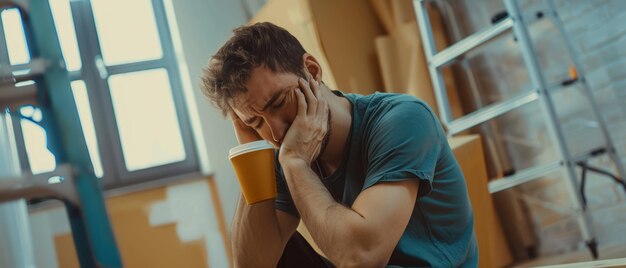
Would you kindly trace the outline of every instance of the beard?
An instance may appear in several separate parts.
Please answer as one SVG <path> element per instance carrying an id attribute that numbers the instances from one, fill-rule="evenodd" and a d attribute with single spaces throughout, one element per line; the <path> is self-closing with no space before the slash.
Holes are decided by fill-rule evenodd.
<path id="1" fill-rule="evenodd" d="M 318 160 L 320 157 L 324 152 L 328 144 L 332 129 L 331 128 L 331 112 L 329 109 L 327 124 L 327 131 L 322 141 L 321 147 L 320 148 L 320 152 L 317 158 Z"/>

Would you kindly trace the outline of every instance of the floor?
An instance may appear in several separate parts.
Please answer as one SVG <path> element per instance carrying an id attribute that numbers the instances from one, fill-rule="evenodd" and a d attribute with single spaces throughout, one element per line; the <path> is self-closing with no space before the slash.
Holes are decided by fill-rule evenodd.
<path id="1" fill-rule="evenodd" d="M 571 264 L 593 261 L 588 251 L 584 250 L 557 256 L 537 259 L 512 266 L 518 268 L 533 267 L 550 265 Z M 612 267 L 626 267 L 626 245 L 614 245 L 610 246 L 600 247 L 600 256 L 599 260 L 619 260 L 623 263 L 618 266 L 609 266 Z M 598 267 L 597 265 L 592 267 Z"/>

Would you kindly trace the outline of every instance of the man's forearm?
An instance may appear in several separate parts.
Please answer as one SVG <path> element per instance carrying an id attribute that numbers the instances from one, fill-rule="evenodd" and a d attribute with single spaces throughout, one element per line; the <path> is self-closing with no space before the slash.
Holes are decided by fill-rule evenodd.
<path id="1" fill-rule="evenodd" d="M 315 241 L 325 254 L 336 264 L 349 263 L 353 260 L 362 260 L 366 257 L 360 255 L 367 252 L 368 241 L 366 237 L 362 237 L 365 226 L 365 219 L 355 211 L 336 202 L 315 173 L 305 162 L 292 161 L 288 163 L 282 163 L 283 168 L 290 192 L 301 217 Z"/>
<path id="2" fill-rule="evenodd" d="M 264 267 L 275 266 L 282 253 L 283 248 L 283 244 L 275 210 L 274 199 L 265 201 L 252 205 L 247 205 L 243 197 L 241 195 L 232 225 L 232 245 L 234 257 L 235 267 L 253 267 L 251 266 Z"/>

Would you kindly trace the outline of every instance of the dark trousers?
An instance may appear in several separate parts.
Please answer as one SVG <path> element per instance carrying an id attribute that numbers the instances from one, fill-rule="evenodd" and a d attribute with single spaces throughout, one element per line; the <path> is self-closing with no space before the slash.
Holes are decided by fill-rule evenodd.
<path id="1" fill-rule="evenodd" d="M 281 268 L 294 267 L 300 268 L 317 267 L 321 267 L 325 268 L 330 267 L 335 267 L 330 261 L 319 255 L 299 232 L 295 232 L 288 242 L 278 263 L 277 267 Z"/>

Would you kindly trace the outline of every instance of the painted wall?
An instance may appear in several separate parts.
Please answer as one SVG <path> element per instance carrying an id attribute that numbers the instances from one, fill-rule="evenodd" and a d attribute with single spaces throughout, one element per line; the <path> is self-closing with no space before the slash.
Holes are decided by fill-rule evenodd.
<path id="1" fill-rule="evenodd" d="M 218 0 L 187 0 L 185 1 L 171 1 L 172 6 L 177 20 L 176 22 L 180 36 L 182 53 L 180 59 L 185 61 L 187 69 L 183 76 L 187 78 L 189 85 L 186 89 L 187 98 L 188 102 L 195 102 L 195 105 L 190 105 L 191 115 L 198 116 L 195 120 L 196 134 L 201 139 L 198 143 L 207 154 L 203 168 L 204 172 L 209 172 L 215 177 L 224 208 L 227 221 L 229 226 L 235 211 L 239 193 L 239 187 L 233 170 L 227 156 L 230 148 L 236 145 L 236 139 L 230 121 L 224 119 L 219 111 L 213 108 L 199 90 L 199 79 L 201 75 L 201 71 L 206 65 L 210 56 L 214 54 L 230 35 L 232 29 L 247 22 L 247 14 L 240 1 Z"/>

